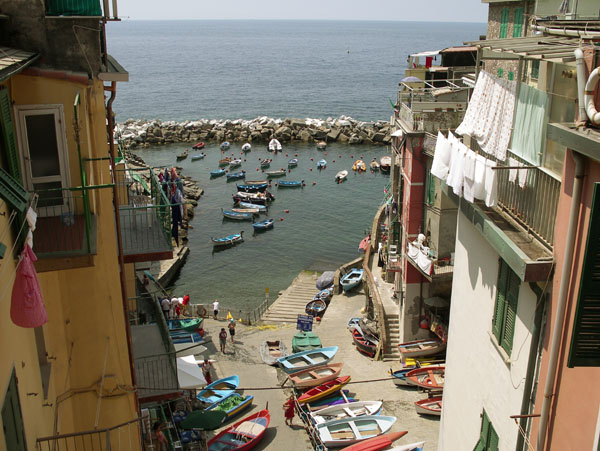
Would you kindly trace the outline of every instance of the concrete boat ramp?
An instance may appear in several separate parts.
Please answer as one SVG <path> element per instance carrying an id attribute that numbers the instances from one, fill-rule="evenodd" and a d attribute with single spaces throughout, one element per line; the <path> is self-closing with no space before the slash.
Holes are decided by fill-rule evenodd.
<path id="1" fill-rule="evenodd" d="M 262 322 L 279 322 L 296 323 L 298 314 L 304 315 L 306 304 L 312 300 L 314 295 L 319 291 L 316 287 L 316 281 L 319 273 L 311 271 L 304 271 L 299 274 L 288 288 L 280 293 L 278 297 L 262 316 Z"/>

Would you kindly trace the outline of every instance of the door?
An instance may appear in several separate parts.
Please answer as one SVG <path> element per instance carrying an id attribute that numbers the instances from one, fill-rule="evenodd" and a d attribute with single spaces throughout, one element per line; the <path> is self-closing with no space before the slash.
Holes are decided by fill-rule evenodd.
<path id="1" fill-rule="evenodd" d="M 64 126 L 64 117 L 62 105 L 34 105 L 32 106 L 15 106 L 20 139 L 23 173 L 28 190 L 38 192 L 38 215 L 43 216 L 57 216 L 72 210 L 68 192 L 60 189 L 70 187 L 68 159 Z"/>

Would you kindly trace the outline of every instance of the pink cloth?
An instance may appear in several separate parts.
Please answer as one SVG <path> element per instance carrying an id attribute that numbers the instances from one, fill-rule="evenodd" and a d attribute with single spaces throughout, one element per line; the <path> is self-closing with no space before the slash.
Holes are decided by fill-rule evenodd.
<path id="1" fill-rule="evenodd" d="M 21 261 L 18 267 L 12 291 L 10 316 L 14 324 L 22 327 L 33 328 L 41 326 L 48 321 L 46 310 L 43 301 L 42 295 L 34 265 L 37 258 L 29 245 L 26 244 L 21 254 Z"/>

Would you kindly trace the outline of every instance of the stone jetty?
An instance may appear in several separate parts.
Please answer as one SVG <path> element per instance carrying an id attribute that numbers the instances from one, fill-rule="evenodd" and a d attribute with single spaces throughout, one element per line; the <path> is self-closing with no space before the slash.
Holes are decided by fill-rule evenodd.
<path id="1" fill-rule="evenodd" d="M 204 119 L 183 122 L 165 121 L 130 120 L 116 125 L 116 136 L 121 138 L 126 148 L 147 147 L 172 143 L 220 142 L 239 142 L 266 143 L 274 137 L 283 143 L 292 141 L 309 142 L 325 141 L 352 144 L 391 144 L 390 125 L 387 121 L 364 122 L 355 120 L 347 116 L 341 116 L 337 118 L 317 119 L 275 119 L 264 116 L 249 120 L 208 120 Z"/>

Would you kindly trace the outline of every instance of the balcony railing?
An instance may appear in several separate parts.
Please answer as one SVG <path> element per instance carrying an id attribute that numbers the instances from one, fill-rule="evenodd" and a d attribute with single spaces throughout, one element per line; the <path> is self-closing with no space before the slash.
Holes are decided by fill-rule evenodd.
<path id="1" fill-rule="evenodd" d="M 139 423 L 143 418 L 137 418 L 109 428 L 91 430 L 68 434 L 63 434 L 47 437 L 38 438 L 36 442 L 36 450 L 41 451 L 80 450 L 88 451 L 95 450 L 109 451 L 112 450 L 138 450 L 142 447 L 140 439 L 141 435 Z"/>
<path id="2" fill-rule="evenodd" d="M 154 396 L 159 396 L 178 391 L 178 382 L 175 352 L 135 358 L 134 362 L 136 378 L 138 389 L 137 394 L 139 399 L 148 398 Z"/>
<path id="3" fill-rule="evenodd" d="M 171 230 L 171 207 L 161 184 L 152 170 L 148 168 L 136 169 L 126 167 L 115 171 L 115 178 L 119 195 L 119 209 L 121 221 L 121 231 L 123 239 L 123 251 L 127 262 L 146 260 L 157 260 L 172 257 Z"/>
<path id="4" fill-rule="evenodd" d="M 106 20 L 119 20 L 118 15 L 117 0 L 46 0 L 46 13 L 48 17 L 102 17 Z"/>

